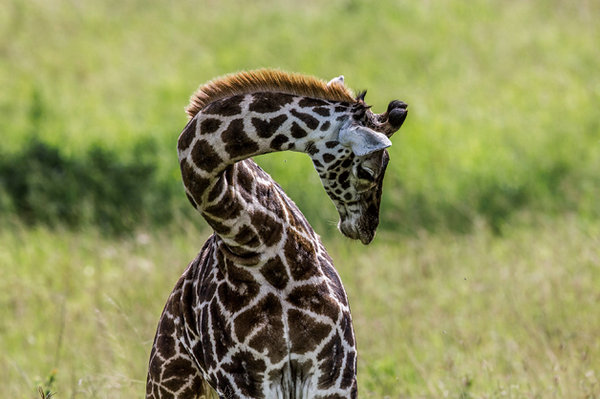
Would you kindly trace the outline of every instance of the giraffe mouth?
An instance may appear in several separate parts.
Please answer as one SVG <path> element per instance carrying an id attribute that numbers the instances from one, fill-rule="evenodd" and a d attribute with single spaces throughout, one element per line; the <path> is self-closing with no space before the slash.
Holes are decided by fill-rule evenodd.
<path id="1" fill-rule="evenodd" d="M 345 236 L 351 239 L 360 240 L 362 244 L 367 245 L 372 241 L 375 235 L 375 230 L 363 229 L 359 227 L 358 228 L 351 224 L 344 221 L 340 221 L 338 225 L 339 231 Z"/>
<path id="2" fill-rule="evenodd" d="M 368 245 L 372 241 L 374 237 L 374 233 L 368 236 L 362 236 L 361 235 L 360 240 L 363 245 Z"/>

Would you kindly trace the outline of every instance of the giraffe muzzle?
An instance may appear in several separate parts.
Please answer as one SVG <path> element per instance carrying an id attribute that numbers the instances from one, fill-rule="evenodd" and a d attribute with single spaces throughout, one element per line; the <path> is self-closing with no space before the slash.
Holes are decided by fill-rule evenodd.
<path id="1" fill-rule="evenodd" d="M 374 229 L 366 229 L 359 226 L 358 227 L 354 225 L 348 221 L 339 221 L 338 228 L 343 235 L 351 239 L 360 240 L 362 244 L 367 245 L 372 241 L 375 235 L 376 229 L 376 225 Z"/>
<path id="2" fill-rule="evenodd" d="M 389 123 L 393 128 L 397 129 L 401 127 L 406 118 L 408 111 L 407 112 L 408 105 L 400 100 L 393 100 L 388 106 L 387 112 L 388 116 L 387 119 Z"/>
<path id="3" fill-rule="evenodd" d="M 392 127 L 396 128 L 396 129 L 400 128 L 403 123 L 405 120 L 407 115 L 407 111 L 406 109 L 396 108 L 389 113 L 388 117 L 388 121 Z"/>

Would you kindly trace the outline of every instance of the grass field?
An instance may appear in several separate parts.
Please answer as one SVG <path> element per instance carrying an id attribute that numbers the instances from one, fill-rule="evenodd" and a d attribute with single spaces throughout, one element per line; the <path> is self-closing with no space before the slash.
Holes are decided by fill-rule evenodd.
<path id="1" fill-rule="evenodd" d="M 56 393 L 56 398 L 142 398 L 148 354 L 160 312 L 175 281 L 209 234 L 202 219 L 180 209 L 190 209 L 182 192 L 175 149 L 176 138 L 187 120 L 182 108 L 198 84 L 225 73 L 267 66 L 329 78 L 344 73 L 348 85 L 357 90 L 368 89 L 367 100 L 380 113 L 391 99 L 399 98 L 411 104 L 408 120 L 393 140 L 382 205 L 382 224 L 375 242 L 368 248 L 342 238 L 335 230 L 336 215 L 306 157 L 288 153 L 271 154 L 259 160 L 298 204 L 321 235 L 336 264 L 350 297 L 359 348 L 359 393 L 361 398 L 600 398 L 600 101 L 599 2 L 590 0 L 470 1 L 265 1 L 129 1 L 7 0 L 0 3 L 0 325 L 0 388 L 4 398 L 36 398 L 38 385 Z M 27 153 L 31 141 L 44 143 L 35 160 Z M 113 235 L 103 226 L 122 222 L 124 234 Z"/>
<path id="2" fill-rule="evenodd" d="M 538 222 L 541 227 L 514 226 L 501 238 L 480 227 L 466 235 L 424 233 L 411 239 L 382 233 L 370 247 L 336 238 L 326 242 L 350 297 L 359 348 L 359 390 L 361 398 L 597 398 L 600 394 L 600 292 L 600 224 L 585 224 L 573 217 Z M 167 296 L 187 263 L 192 259 L 208 234 L 189 225 L 160 233 L 140 232 L 134 237 L 118 241 L 104 238 L 93 231 L 78 233 L 16 228 L 1 231 L 0 263 L 14 265 L 4 270 L 0 285 L 0 354 L 0 380 L 5 398 L 34 398 L 34 388 L 56 369 L 55 381 L 51 387 L 57 398 L 142 398 L 148 356 L 157 321 Z"/>

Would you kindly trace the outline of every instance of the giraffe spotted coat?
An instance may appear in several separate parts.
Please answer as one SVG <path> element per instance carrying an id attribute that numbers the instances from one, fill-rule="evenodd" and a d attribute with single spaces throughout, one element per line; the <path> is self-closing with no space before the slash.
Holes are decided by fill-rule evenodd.
<path id="1" fill-rule="evenodd" d="M 277 184 L 250 157 L 269 152 L 287 150 L 306 152 L 310 156 L 327 192 L 340 214 L 339 227 L 343 234 L 366 243 L 371 241 L 377 227 L 383 177 L 388 160 L 389 136 L 400 127 L 406 116 L 406 104 L 394 100 L 384 114 L 374 115 L 364 101 L 364 96 L 350 97 L 340 78 L 327 84 L 308 79 L 308 84 L 317 85 L 309 93 L 296 76 L 274 71 L 255 71 L 243 75 L 251 82 L 233 84 L 229 76 L 200 91 L 196 98 L 206 95 L 179 138 L 178 149 L 183 180 L 188 198 L 215 231 L 180 278 L 168 300 L 160 320 L 150 358 L 147 385 L 147 398 L 200 398 L 212 395 L 222 398 L 357 398 L 356 370 L 357 354 L 348 300 L 332 261 L 318 237 L 300 211 Z M 251 83 L 261 79 L 268 81 L 259 88 Z M 219 83 L 227 89 L 219 93 Z M 269 78 L 276 82 L 269 86 Z"/>

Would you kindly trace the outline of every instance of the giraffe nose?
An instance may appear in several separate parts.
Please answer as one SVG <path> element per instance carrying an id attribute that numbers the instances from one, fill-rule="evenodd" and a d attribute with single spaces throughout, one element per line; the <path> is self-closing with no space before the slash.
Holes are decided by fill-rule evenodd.
<path id="1" fill-rule="evenodd" d="M 406 108 L 395 108 L 389 112 L 388 116 L 388 120 L 390 124 L 391 125 L 395 128 L 399 128 L 403 123 L 405 120 L 407 115 L 407 111 Z"/>

